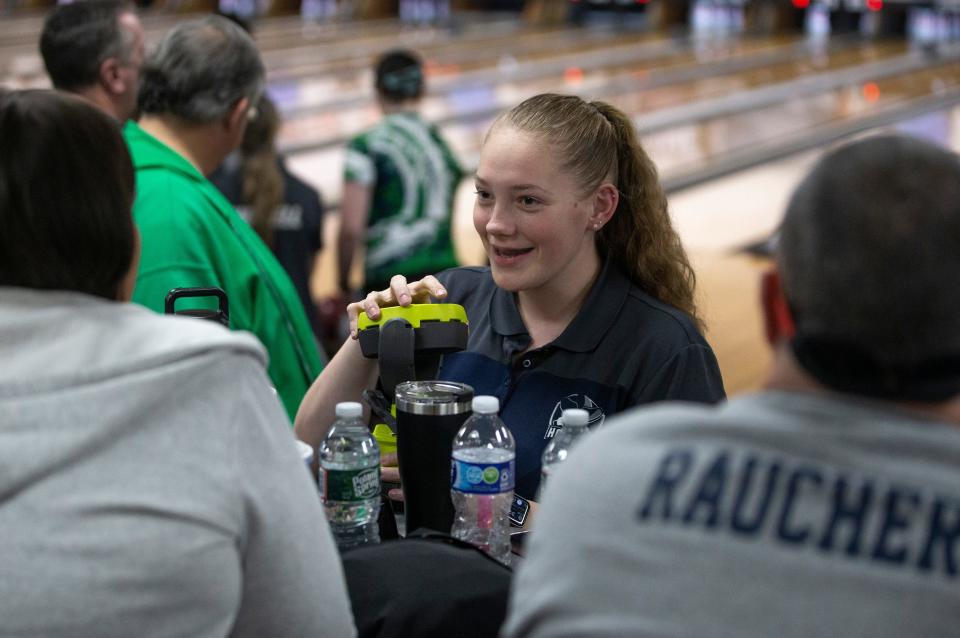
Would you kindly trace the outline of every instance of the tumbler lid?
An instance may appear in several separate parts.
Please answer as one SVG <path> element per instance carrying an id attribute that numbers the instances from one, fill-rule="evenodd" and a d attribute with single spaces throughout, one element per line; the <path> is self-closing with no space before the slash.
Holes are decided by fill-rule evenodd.
<path id="1" fill-rule="evenodd" d="M 435 415 L 447 415 L 460 414 L 470 411 L 473 394 L 473 388 L 466 384 L 444 381 L 428 380 L 430 381 L 410 381 L 398 384 L 395 393 L 395 399 L 397 410 L 412 414 Z"/>

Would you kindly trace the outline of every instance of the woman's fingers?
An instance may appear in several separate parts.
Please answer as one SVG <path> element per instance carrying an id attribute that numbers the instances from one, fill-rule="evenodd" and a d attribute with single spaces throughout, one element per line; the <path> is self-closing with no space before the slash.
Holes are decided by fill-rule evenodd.
<path id="1" fill-rule="evenodd" d="M 432 275 L 428 275 L 423 278 L 408 285 L 408 289 L 412 291 L 413 299 L 419 302 L 425 302 L 429 301 L 431 297 L 441 300 L 446 297 L 446 290 L 436 277 Z"/>
<path id="2" fill-rule="evenodd" d="M 348 304 L 347 309 L 351 338 L 356 339 L 358 335 L 358 323 L 359 313 L 364 312 L 373 321 L 379 321 L 382 307 L 397 306 L 407 306 L 413 303 L 428 303 L 432 297 L 441 300 L 446 297 L 447 291 L 435 276 L 429 275 L 419 280 L 409 283 L 403 275 L 394 275 L 391 279 L 389 288 L 371 292 L 361 301 Z"/>
<path id="3" fill-rule="evenodd" d="M 392 452 L 390 453 L 381 453 L 381 466 L 398 466 L 398 458 L 396 452 Z"/>
<path id="4" fill-rule="evenodd" d="M 405 277 L 402 275 L 395 275 L 391 278 L 390 285 L 390 293 L 398 305 L 403 306 L 408 306 L 412 301 L 412 296 Z"/>
<path id="5" fill-rule="evenodd" d="M 385 291 L 374 291 L 369 293 L 363 300 L 349 304 L 347 310 L 351 338 L 358 339 L 358 330 L 359 314 L 362 312 L 366 313 L 369 318 L 374 321 L 378 320 L 380 316 L 380 306 L 394 305 L 382 296 Z"/>
<path id="6" fill-rule="evenodd" d="M 397 466 L 398 463 L 396 451 L 392 453 L 381 454 L 381 480 L 386 483 L 400 483 L 400 477 L 399 470 Z"/>
<path id="7" fill-rule="evenodd" d="M 346 309 L 348 317 L 350 334 L 351 338 L 356 339 L 358 338 L 358 319 L 359 313 L 363 311 L 363 306 L 362 302 L 354 302 L 349 304 L 348 304 Z"/>

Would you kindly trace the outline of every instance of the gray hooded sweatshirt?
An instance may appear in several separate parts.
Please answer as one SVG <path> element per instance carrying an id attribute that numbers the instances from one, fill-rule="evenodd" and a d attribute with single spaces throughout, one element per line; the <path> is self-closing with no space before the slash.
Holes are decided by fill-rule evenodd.
<path id="1" fill-rule="evenodd" d="M 81 294 L 0 288 L 0 636 L 152 636 L 351 636 L 355 633 L 340 562 L 313 484 L 297 452 L 288 419 L 268 384 L 263 347 L 253 338 L 197 319 L 162 317 L 135 305 L 109 302 Z"/>

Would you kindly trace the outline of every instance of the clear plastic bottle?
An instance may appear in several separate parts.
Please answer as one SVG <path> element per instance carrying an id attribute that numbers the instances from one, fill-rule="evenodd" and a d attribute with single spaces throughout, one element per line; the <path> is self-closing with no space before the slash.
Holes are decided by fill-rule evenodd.
<path id="1" fill-rule="evenodd" d="M 336 410 L 337 418 L 319 447 L 320 482 L 324 510 L 340 549 L 379 542 L 378 518 L 380 505 L 380 458 L 378 445 L 362 418 L 362 405 L 355 402 L 337 403 Z"/>
<path id="2" fill-rule="evenodd" d="M 570 451 L 580 438 L 589 432 L 588 428 L 589 414 L 585 409 L 564 409 L 561 415 L 561 426 L 544 450 L 541 463 L 541 479 L 538 491 L 539 499 L 541 499 L 551 473 L 555 470 L 557 465 L 565 461 Z"/>
<path id="3" fill-rule="evenodd" d="M 454 537 L 474 544 L 502 563 L 509 564 L 511 554 L 509 512 L 512 501 L 515 478 L 515 444 L 513 436 L 498 416 L 499 400 L 491 396 L 476 396 L 472 401 L 472 416 L 466 420 L 454 439 L 452 448 L 451 497 L 455 510 L 455 515 L 451 533 Z"/>

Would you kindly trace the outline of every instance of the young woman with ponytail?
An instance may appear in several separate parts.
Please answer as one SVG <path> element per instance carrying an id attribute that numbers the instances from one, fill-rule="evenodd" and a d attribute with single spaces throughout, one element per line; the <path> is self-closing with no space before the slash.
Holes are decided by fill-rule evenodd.
<path id="1" fill-rule="evenodd" d="M 376 320 L 382 306 L 426 302 L 431 298 L 464 305 L 471 325 L 468 350 L 444 357 L 440 378 L 468 383 L 479 394 L 493 394 L 501 399 L 501 415 L 517 440 L 516 494 L 532 499 L 538 490 L 542 449 L 561 426 L 557 419 L 566 407 L 586 408 L 595 427 L 607 416 L 637 405 L 664 400 L 715 402 L 725 398 L 721 377 L 713 352 L 701 334 L 703 324 L 694 301 L 695 276 L 668 215 L 666 199 L 653 164 L 640 145 L 629 117 L 604 102 L 587 102 L 578 97 L 547 94 L 528 99 L 496 120 L 484 141 L 476 177 L 475 226 L 485 247 L 491 266 L 456 268 L 409 283 L 401 274 L 392 278 L 390 288 L 370 293 L 363 301 L 348 306 L 352 335 L 307 395 L 295 422 L 300 436 L 309 442 L 329 424 L 333 402 L 376 378 L 375 365 L 362 358 L 355 336 L 357 314 L 364 312 Z"/>

